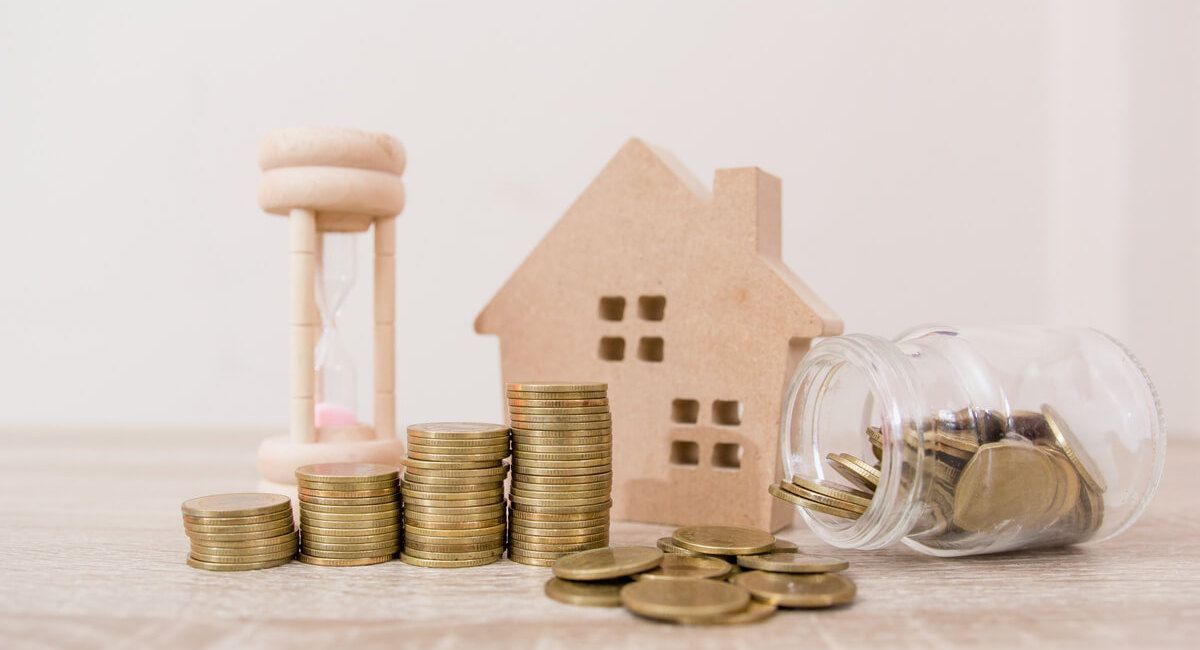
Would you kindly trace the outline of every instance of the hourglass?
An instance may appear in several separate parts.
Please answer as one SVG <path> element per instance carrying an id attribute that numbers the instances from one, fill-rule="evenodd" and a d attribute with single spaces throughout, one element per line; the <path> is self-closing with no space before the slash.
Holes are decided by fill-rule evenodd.
<path id="1" fill-rule="evenodd" d="M 390 136 L 348 129 L 300 128 L 277 131 L 265 138 L 259 150 L 259 164 L 263 172 L 259 186 L 259 202 L 264 211 L 288 217 L 290 236 L 290 434 L 265 440 L 259 448 L 259 466 L 266 488 L 284 489 L 295 484 L 294 470 L 301 465 L 320 462 L 355 461 L 398 465 L 403 456 L 403 445 L 395 436 L 395 218 L 404 205 L 403 172 L 406 161 L 402 145 Z M 357 406 L 357 373 L 339 327 L 339 313 L 355 286 L 357 248 L 363 233 L 374 230 L 374 417 L 371 425 L 361 421 Z"/>

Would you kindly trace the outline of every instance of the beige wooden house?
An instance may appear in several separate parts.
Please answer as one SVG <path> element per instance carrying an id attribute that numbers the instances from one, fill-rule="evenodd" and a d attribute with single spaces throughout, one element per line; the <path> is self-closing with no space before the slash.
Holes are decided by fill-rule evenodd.
<path id="1" fill-rule="evenodd" d="M 717 170 L 711 192 L 666 154 L 636 139 L 626 143 L 508 280 L 476 319 L 476 332 L 499 335 L 503 381 L 607 381 L 613 418 L 614 518 L 670 524 L 723 523 L 778 529 L 791 522 L 791 509 L 768 495 L 767 488 L 781 473 L 778 431 L 785 383 L 813 337 L 840 334 L 841 320 L 780 261 L 780 180 L 756 168 Z"/>

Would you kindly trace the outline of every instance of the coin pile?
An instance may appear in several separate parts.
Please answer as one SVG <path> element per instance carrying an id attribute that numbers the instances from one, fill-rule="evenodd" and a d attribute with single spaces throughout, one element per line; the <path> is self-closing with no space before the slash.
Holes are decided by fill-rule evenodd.
<path id="1" fill-rule="evenodd" d="M 820 608 L 845 604 L 853 600 L 857 589 L 852 581 L 835 573 L 848 567 L 848 563 L 838 558 L 800 554 L 791 543 L 755 529 L 724 526 L 692 526 L 678 529 L 672 537 L 659 540 L 659 548 L 623 547 L 589 550 L 560 557 L 554 565 L 555 576 L 543 588 L 549 598 L 569 604 L 592 606 L 622 606 L 641 617 L 677 623 L 706 625 L 751 623 L 767 619 L 779 608 Z"/>
<path id="2" fill-rule="evenodd" d="M 608 544 L 612 478 L 612 431 L 606 383 L 511 383 L 506 386 L 513 445 L 509 543 L 509 557 L 515 562 L 540 566 L 552 566 L 557 558 L 572 552 L 603 548 Z"/>
<path id="3" fill-rule="evenodd" d="M 236 493 L 214 495 L 190 499 L 181 504 L 185 530 L 191 542 L 191 550 L 186 562 L 192 567 L 216 571 L 241 571 L 274 567 L 290 562 L 297 552 L 298 538 L 294 526 L 290 498 L 281 495 L 262 493 Z"/>
<path id="4" fill-rule="evenodd" d="M 385 562 L 393 558 L 400 547 L 400 521 L 401 507 L 398 484 L 398 469 L 392 466 L 366 463 L 323 463 L 299 467 L 295 473 L 298 485 L 301 535 L 301 561 L 312 565 L 342 567 L 370 565 Z"/>
<path id="5" fill-rule="evenodd" d="M 911 487 L 919 467 L 930 474 L 932 494 L 910 536 L 924 545 L 941 550 L 977 550 L 985 544 L 990 550 L 1075 543 L 1088 539 L 1102 526 L 1104 484 L 1096 465 L 1060 415 L 1048 404 L 1037 411 L 1014 411 L 1008 417 L 997 411 L 969 408 L 933 413 L 923 436 L 911 428 L 905 431 L 900 475 L 902 487 Z M 849 485 L 798 476 L 769 487 L 770 494 L 816 513 L 853 520 L 865 513 L 881 480 L 880 466 L 846 453 L 829 453 L 825 460 Z M 867 427 L 866 437 L 876 459 L 883 459 L 883 433 L 878 427 Z"/>
<path id="6" fill-rule="evenodd" d="M 405 505 L 405 546 L 400 560 L 411 565 L 438 568 L 458 568 L 490 564 L 503 556 L 505 545 L 505 508 L 503 484 L 508 470 L 503 461 L 509 454 L 509 430 L 505 425 L 455 422 L 414 424 L 408 428 L 408 452 L 403 490 Z"/>

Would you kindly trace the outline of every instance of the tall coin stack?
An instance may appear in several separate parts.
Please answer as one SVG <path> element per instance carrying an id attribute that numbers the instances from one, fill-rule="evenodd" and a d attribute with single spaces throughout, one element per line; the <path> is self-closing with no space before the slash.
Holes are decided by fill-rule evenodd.
<path id="1" fill-rule="evenodd" d="M 509 468 L 502 461 L 509 456 L 509 428 L 499 424 L 444 422 L 408 426 L 408 452 L 403 490 L 405 505 L 405 546 L 400 560 L 411 565 L 435 568 L 458 568 L 490 564 L 502 557 L 505 544 L 505 508 L 503 484 Z"/>
<path id="2" fill-rule="evenodd" d="M 393 558 L 400 548 L 400 507 L 397 467 L 366 463 L 323 463 L 300 467 L 296 471 L 299 495 L 301 538 L 301 561 L 313 565 L 342 567 L 367 565 L 385 562 Z"/>
<path id="3" fill-rule="evenodd" d="M 233 493 L 208 496 L 190 499 L 182 504 L 185 531 L 192 542 L 187 562 L 191 567 L 216 571 L 241 571 L 274 567 L 290 562 L 296 555 L 298 540 L 294 527 L 290 498 L 281 495 L 262 493 Z"/>
<path id="4" fill-rule="evenodd" d="M 557 558 L 568 553 L 608 546 L 612 476 L 612 430 L 606 384 L 544 383 L 509 383 L 507 389 L 513 448 L 509 545 L 509 556 L 514 561 L 529 565 L 552 566 Z"/>

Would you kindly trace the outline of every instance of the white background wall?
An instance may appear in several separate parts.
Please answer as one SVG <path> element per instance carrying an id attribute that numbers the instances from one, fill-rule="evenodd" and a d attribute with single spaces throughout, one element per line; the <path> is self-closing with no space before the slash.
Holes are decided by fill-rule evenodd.
<path id="1" fill-rule="evenodd" d="M 409 148 L 409 205 L 400 222 L 399 420 L 500 417 L 497 344 L 470 329 L 475 313 L 624 140 L 635 134 L 671 151 L 708 183 L 716 167 L 759 165 L 785 179 L 785 258 L 856 330 L 888 335 L 922 322 L 1090 324 L 1112 332 L 1138 352 L 1156 379 L 1174 432 L 1200 434 L 1200 208 L 1200 5 L 1191 1 L 991 2 L 572 3 L 292 2 L 0 2 L 0 308 L 0 426 L 283 427 L 286 415 L 286 226 L 256 209 L 254 147 L 265 131 L 289 124 L 337 124 L 389 131 Z M 369 414 L 368 276 L 347 313 Z"/>

